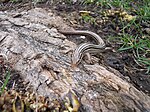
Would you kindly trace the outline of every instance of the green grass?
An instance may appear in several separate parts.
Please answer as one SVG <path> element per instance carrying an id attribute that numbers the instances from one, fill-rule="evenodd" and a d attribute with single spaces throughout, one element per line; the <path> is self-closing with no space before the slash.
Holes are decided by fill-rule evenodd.
<path id="1" fill-rule="evenodd" d="M 121 43 L 121 47 L 117 49 L 119 50 L 117 51 L 124 52 L 122 51 L 132 50 L 133 52 L 133 54 L 137 62 L 142 66 L 146 67 L 147 71 L 146 73 L 150 73 L 150 36 L 144 32 L 144 28 L 142 25 L 143 22 L 147 24 L 148 22 L 150 25 L 150 1 L 148 0 L 107 0 L 84 0 L 83 4 L 90 5 L 88 4 L 101 8 L 101 11 L 109 10 L 110 8 L 119 9 L 120 9 L 127 12 L 128 14 L 137 17 L 129 21 L 121 19 L 120 19 L 118 23 L 119 23 L 120 33 L 117 37 L 117 34 L 113 41 L 115 40 L 119 43 Z M 97 20 L 92 17 L 87 15 L 82 17 L 86 23 L 94 20 L 94 22 Z M 118 19 L 117 16 L 119 15 L 116 15 L 116 19 Z M 107 36 L 110 37 L 110 36 L 111 35 Z M 115 21 L 114 22 L 115 24 Z"/>
<path id="2" fill-rule="evenodd" d="M 150 4 L 149 0 L 136 0 L 138 1 L 132 0 L 84 0 L 83 3 L 86 4 L 93 4 L 98 5 L 102 7 L 109 7 L 120 8 L 126 10 L 131 10 L 136 11 L 136 14 L 141 17 L 143 18 L 144 16 L 144 18 L 147 17 L 145 18 L 150 19 L 149 16 L 150 18 Z"/>
<path id="3" fill-rule="evenodd" d="M 10 71 L 7 71 L 6 74 L 6 78 L 3 85 L 2 86 L 0 90 L 0 97 L 1 95 L 4 91 L 7 85 L 10 78 Z"/>
<path id="4" fill-rule="evenodd" d="M 93 17 L 89 15 L 84 15 L 83 13 L 82 18 L 84 21 L 85 22 L 89 22 L 87 23 L 94 24 L 95 26 L 96 22 L 96 19 Z"/>
<path id="5" fill-rule="evenodd" d="M 145 39 L 141 39 L 140 36 L 138 39 L 138 36 L 124 35 L 121 37 L 120 38 L 120 39 L 122 43 L 123 44 L 121 48 L 119 48 L 119 51 L 126 51 L 130 49 L 134 50 L 133 51 L 134 56 L 135 58 L 139 63 L 140 64 L 142 65 L 140 66 L 145 66 L 147 69 L 147 73 L 146 71 L 147 75 L 150 71 L 150 60 L 147 56 L 149 53 L 150 55 L 150 39 L 146 38 Z"/>
<path id="6" fill-rule="evenodd" d="M 9 0 L 13 3 L 17 3 L 19 0 Z"/>
<path id="7" fill-rule="evenodd" d="M 140 24 L 141 23 L 137 23 L 136 20 L 133 20 L 131 21 L 126 24 L 124 22 L 120 23 L 122 24 L 122 35 L 120 36 L 116 36 L 120 41 L 118 42 L 122 43 L 122 46 L 117 50 L 119 51 L 123 51 L 132 50 L 133 52 L 133 54 L 135 58 L 139 64 L 140 65 L 145 68 L 145 66 L 147 70 L 146 74 L 150 73 L 150 57 L 149 59 L 150 53 L 150 36 L 143 33 L 142 28 Z M 134 29 L 133 31 L 130 29 Z M 135 30 L 137 31 L 134 31 Z"/>
<path id="8" fill-rule="evenodd" d="M 130 2 L 133 0 L 84 0 L 83 3 L 86 4 L 95 4 L 100 6 L 103 7 L 107 8 L 112 7 L 121 8 L 126 9 L 130 8 L 129 5 L 130 7 Z"/>
<path id="9" fill-rule="evenodd" d="M 143 19 L 144 20 L 150 20 L 150 2 L 146 3 L 146 4 L 142 6 L 138 6 L 138 10 L 136 12 L 139 18 Z"/>

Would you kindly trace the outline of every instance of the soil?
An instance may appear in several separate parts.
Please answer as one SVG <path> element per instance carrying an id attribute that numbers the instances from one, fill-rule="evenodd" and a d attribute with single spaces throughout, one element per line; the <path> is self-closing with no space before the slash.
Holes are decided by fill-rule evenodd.
<path id="1" fill-rule="evenodd" d="M 100 8 L 89 5 L 88 7 L 82 4 L 74 3 L 76 4 L 67 4 L 60 2 L 52 3 L 43 3 L 35 4 L 35 6 L 30 2 L 31 3 L 23 1 L 25 2 L 15 3 L 9 3 L 11 2 L 1 3 L 2 8 L 1 6 L 0 11 L 13 10 L 15 6 L 15 10 L 20 10 L 29 9 L 35 7 L 51 8 L 58 15 L 62 16 L 68 23 L 69 24 L 76 29 L 83 29 L 93 31 L 100 35 L 103 38 L 107 45 L 105 46 L 110 47 L 114 49 L 107 52 L 103 52 L 102 59 L 99 63 L 103 64 L 104 66 L 109 67 L 109 66 L 119 71 L 123 76 L 125 78 L 131 83 L 138 89 L 144 92 L 149 95 L 150 95 L 150 75 L 146 74 L 145 70 L 139 66 L 137 64 L 134 60 L 135 60 L 133 55 L 131 51 L 122 52 L 118 52 L 117 50 L 119 46 L 117 43 L 113 43 L 109 42 L 107 38 L 109 34 L 114 36 L 118 33 L 115 28 L 118 27 L 122 27 L 118 25 L 117 21 L 114 23 L 108 21 L 107 23 L 103 23 L 100 25 L 95 25 L 88 22 L 83 21 L 83 20 L 80 16 L 79 12 L 83 10 L 87 11 L 96 12 L 101 10 Z M 23 82 L 22 80 L 16 72 L 12 72 L 11 76 L 11 80 L 9 80 L 8 87 L 9 88 L 13 88 L 9 86 L 10 85 L 15 82 L 16 83 L 18 83 L 18 87 L 14 87 L 19 90 L 23 91 L 27 85 L 22 83 L 22 85 L 20 85 L 21 83 L 19 82 Z M 0 67 L 1 71 L 0 78 L 3 82 L 5 79 L 3 75 L 5 74 L 5 65 L 1 65 Z M 96 13 L 94 13 L 93 17 L 98 18 L 100 16 Z"/>

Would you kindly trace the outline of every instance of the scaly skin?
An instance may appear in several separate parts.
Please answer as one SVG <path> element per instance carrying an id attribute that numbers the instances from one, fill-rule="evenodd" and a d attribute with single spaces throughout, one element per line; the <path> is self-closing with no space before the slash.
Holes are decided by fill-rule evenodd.
<path id="1" fill-rule="evenodd" d="M 99 52 L 101 50 L 105 48 L 105 44 L 101 37 L 95 33 L 90 31 L 75 30 L 71 31 L 67 30 L 59 30 L 60 33 L 67 35 L 81 35 L 88 36 L 92 38 L 96 41 L 97 45 L 93 44 L 91 44 L 85 43 L 78 46 L 75 50 L 72 56 L 72 67 L 76 67 L 81 61 L 83 57 L 84 54 L 87 53 Z"/>

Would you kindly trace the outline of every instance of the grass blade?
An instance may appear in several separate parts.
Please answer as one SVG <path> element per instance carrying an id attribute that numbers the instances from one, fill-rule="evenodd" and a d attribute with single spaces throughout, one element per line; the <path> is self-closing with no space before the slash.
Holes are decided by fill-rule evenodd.
<path id="1" fill-rule="evenodd" d="M 10 78 L 10 71 L 7 71 L 6 76 L 5 82 L 4 83 L 0 91 L 0 97 L 1 95 L 4 91 L 4 90 L 7 85 Z"/>

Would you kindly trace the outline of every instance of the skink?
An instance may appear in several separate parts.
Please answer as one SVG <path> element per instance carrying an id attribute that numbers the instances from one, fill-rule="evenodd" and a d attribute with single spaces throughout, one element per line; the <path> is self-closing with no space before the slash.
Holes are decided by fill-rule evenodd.
<path id="1" fill-rule="evenodd" d="M 87 53 L 99 52 L 101 50 L 105 48 L 105 44 L 101 37 L 95 33 L 90 31 L 75 30 L 71 31 L 65 30 L 59 30 L 60 33 L 68 35 L 81 35 L 88 36 L 92 38 L 96 41 L 97 45 L 93 44 L 84 43 L 78 46 L 73 53 L 72 58 L 72 63 L 73 67 L 78 65 L 81 61 L 83 57 L 84 54 Z"/>

